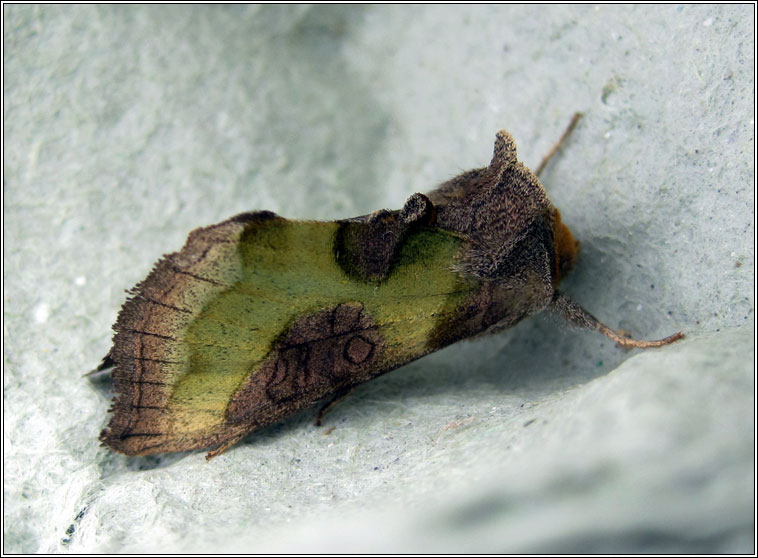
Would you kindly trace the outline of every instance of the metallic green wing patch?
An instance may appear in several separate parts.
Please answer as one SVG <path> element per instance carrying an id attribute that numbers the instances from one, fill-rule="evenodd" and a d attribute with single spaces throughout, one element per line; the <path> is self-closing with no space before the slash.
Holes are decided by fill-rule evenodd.
<path id="1" fill-rule="evenodd" d="M 182 251 L 164 258 L 156 269 L 172 265 L 172 278 L 185 277 L 182 284 L 153 275 L 136 289 L 117 325 L 119 345 L 139 348 L 116 351 L 119 366 L 133 374 L 113 373 L 121 394 L 114 407 L 115 416 L 103 439 L 130 454 L 175 451 L 173 447 L 203 447 L 224 442 L 287 415 L 339 389 L 357 384 L 437 349 L 428 343 L 439 322 L 448 321 L 463 298 L 478 286 L 476 281 L 462 278 L 453 268 L 463 241 L 459 236 L 425 226 L 409 232 L 397 249 L 390 273 L 379 282 L 350 277 L 335 256 L 335 239 L 340 229 L 340 223 L 290 221 L 268 214 L 251 218 L 240 217 L 193 233 Z M 163 385 L 150 388 L 161 393 L 156 409 L 135 408 L 135 391 L 145 392 L 145 364 Z M 134 314 L 126 308 L 136 304 L 154 316 L 152 330 L 137 334 L 125 332 L 121 322 Z"/>

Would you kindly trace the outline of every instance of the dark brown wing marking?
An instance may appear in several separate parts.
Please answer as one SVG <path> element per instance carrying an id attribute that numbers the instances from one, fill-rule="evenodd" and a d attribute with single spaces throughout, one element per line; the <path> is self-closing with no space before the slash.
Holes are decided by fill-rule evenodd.
<path id="1" fill-rule="evenodd" d="M 101 434 L 100 439 L 106 445 L 130 455 L 151 453 L 153 448 L 160 447 L 166 451 L 188 448 L 186 440 L 176 441 L 175 434 L 171 432 L 170 413 L 167 409 L 176 378 L 182 371 L 183 362 L 182 332 L 195 316 L 193 308 L 211 292 L 226 287 L 223 283 L 207 275 L 217 263 L 232 260 L 217 253 L 224 248 L 233 251 L 246 224 L 271 220 L 279 218 L 271 212 L 242 213 L 216 225 L 197 229 L 191 232 L 182 250 L 165 256 L 159 260 L 147 278 L 130 291 L 130 297 L 121 309 L 116 325 L 113 348 L 100 367 L 116 364 L 112 374 L 114 390 L 117 394 L 112 407 L 113 415 L 108 426 Z M 211 255 L 216 259 L 210 262 L 205 259 Z"/>
<path id="2" fill-rule="evenodd" d="M 425 195 L 416 193 L 407 200 L 402 210 L 396 211 L 380 210 L 364 218 L 342 221 L 334 242 L 335 259 L 348 276 L 358 281 L 381 281 L 389 276 L 396 259 L 404 242 L 411 231 L 419 227 L 433 224 L 436 218 L 435 206 Z"/>
<path id="3" fill-rule="evenodd" d="M 365 312 L 362 303 L 348 302 L 299 318 L 283 335 L 257 373 L 253 374 L 234 395 L 227 411 L 227 420 L 231 423 L 249 422 L 253 416 L 256 422 L 266 423 L 291 413 L 339 389 L 365 381 L 372 377 L 373 366 L 384 350 L 384 343 L 375 323 Z"/>

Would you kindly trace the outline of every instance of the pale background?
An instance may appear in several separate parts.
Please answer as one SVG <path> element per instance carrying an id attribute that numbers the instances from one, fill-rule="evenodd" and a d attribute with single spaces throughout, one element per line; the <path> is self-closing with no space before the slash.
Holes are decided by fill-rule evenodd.
<path id="1" fill-rule="evenodd" d="M 264 6 L 3 6 L 4 21 L 4 438 L 4 551 L 9 552 L 754 552 L 754 6 Z M 451 347 L 363 386 L 331 413 L 319 431 L 310 411 L 259 432 L 208 464 L 203 452 L 130 459 L 99 447 L 96 436 L 108 421 L 108 387 L 81 378 L 109 349 L 112 324 L 128 289 L 144 277 L 160 254 L 180 249 L 189 230 L 246 210 L 268 209 L 290 218 L 336 219 L 402 206 L 406 197 L 489 160 L 496 130 L 506 128 L 515 136 L 522 161 L 534 168 L 578 109 L 587 114 L 564 151 L 543 176 L 544 185 L 582 245 L 581 261 L 562 288 L 608 324 L 650 339 L 684 330 L 688 339 L 661 350 L 625 352 L 598 334 L 569 330 L 549 315 L 530 318 L 511 331 Z"/>

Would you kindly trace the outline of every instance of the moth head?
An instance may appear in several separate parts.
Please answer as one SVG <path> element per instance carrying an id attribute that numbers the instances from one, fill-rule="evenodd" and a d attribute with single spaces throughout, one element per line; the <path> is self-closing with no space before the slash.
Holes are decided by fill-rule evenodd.
<path id="1" fill-rule="evenodd" d="M 556 267 L 553 282 L 556 286 L 564 276 L 573 269 L 578 256 L 579 242 L 575 240 L 571 232 L 568 228 L 562 221 L 560 213 L 556 208 L 555 212 L 554 233 L 555 257 Z"/>

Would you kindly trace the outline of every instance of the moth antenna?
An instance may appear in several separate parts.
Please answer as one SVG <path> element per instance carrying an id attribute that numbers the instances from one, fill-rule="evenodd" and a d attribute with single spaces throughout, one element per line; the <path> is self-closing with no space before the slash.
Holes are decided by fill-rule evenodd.
<path id="1" fill-rule="evenodd" d="M 551 159 L 560 149 L 578 124 L 578 122 L 583 115 L 582 113 L 576 112 L 573 116 L 568 126 L 563 133 L 560 138 L 543 158 L 534 172 L 534 173 L 538 178 Z"/>
<path id="2" fill-rule="evenodd" d="M 558 291 L 555 291 L 549 308 L 571 323 L 579 327 L 587 329 L 595 329 L 621 346 L 628 349 L 635 348 L 647 348 L 664 346 L 674 342 L 684 337 L 683 333 L 679 332 L 663 339 L 652 341 L 639 341 L 631 338 L 619 331 L 610 328 L 598 320 L 582 307 Z"/>

